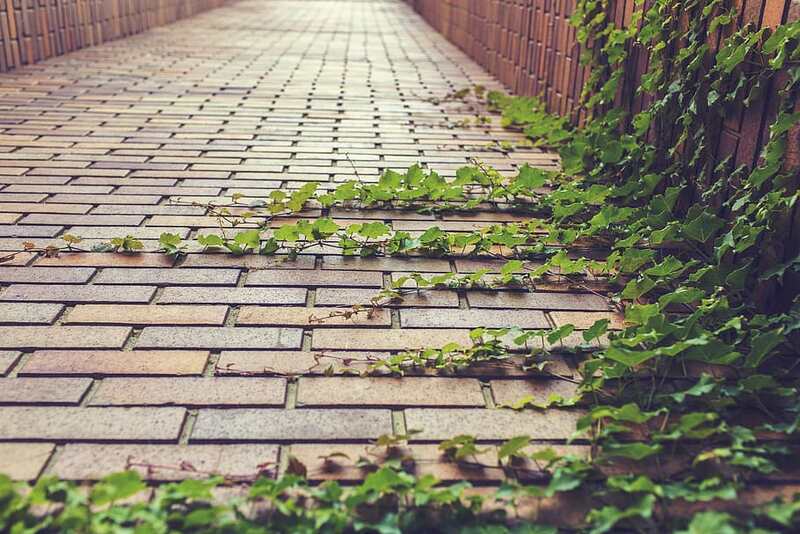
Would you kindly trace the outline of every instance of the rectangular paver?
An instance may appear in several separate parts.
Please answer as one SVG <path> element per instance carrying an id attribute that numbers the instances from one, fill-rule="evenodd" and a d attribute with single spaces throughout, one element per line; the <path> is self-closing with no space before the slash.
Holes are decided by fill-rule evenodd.
<path id="1" fill-rule="evenodd" d="M 85 348 L 121 348 L 130 336 L 132 329 L 127 327 L 113 327 L 107 326 L 95 327 L 73 326 L 0 326 L 0 348 L 13 349 L 56 348 L 70 349 Z"/>
<path id="2" fill-rule="evenodd" d="M 116 303 L 145 303 L 150 301 L 156 291 L 156 287 L 148 286 L 106 286 L 84 285 L 49 285 L 15 284 L 0 292 L 0 301 L 47 302 L 76 303 L 80 302 L 95 303 L 111 302 Z"/>
<path id="3" fill-rule="evenodd" d="M 395 378 L 385 377 L 304 377 L 299 379 L 297 400 L 300 405 L 312 407 L 343 406 L 359 407 L 364 406 L 445 406 L 478 407 L 484 406 L 484 399 L 479 382 L 475 379 L 464 378 L 412 377 Z"/>
<path id="4" fill-rule="evenodd" d="M 94 280 L 95 284 L 117 284 L 121 285 L 134 284 L 165 285 L 198 285 L 202 286 L 225 285 L 235 285 L 241 272 L 235 269 L 190 269 L 168 268 L 159 269 L 153 268 L 107 268 L 100 271 Z"/>
<path id="5" fill-rule="evenodd" d="M 190 440 L 195 441 L 278 441 L 365 440 L 374 439 L 384 434 L 392 432 L 391 411 L 379 409 L 304 409 L 290 410 L 268 409 L 243 409 L 215 410 L 200 410 Z"/>
<path id="6" fill-rule="evenodd" d="M 257 444 L 201 445 L 101 444 L 69 444 L 60 452 L 48 472 L 66 480 L 97 480 L 106 476 L 129 468 L 138 472 L 147 481 L 173 481 L 198 478 L 203 479 L 215 474 L 236 480 L 253 480 L 262 472 L 274 467 L 277 461 L 278 447 L 274 445 Z"/>
<path id="7" fill-rule="evenodd" d="M 110 324 L 133 325 L 223 325 L 228 312 L 228 306 L 153 305 L 86 304 L 75 306 L 63 321 L 68 324 Z M 2 313 L 2 305 L 0 305 L 0 313 Z"/>
<path id="8" fill-rule="evenodd" d="M 281 378 L 238 378 L 234 377 L 212 378 L 208 377 L 154 378 L 140 378 L 109 378 L 102 380 L 99 387 L 91 399 L 90 405 L 97 406 L 115 405 L 121 406 L 172 405 L 217 406 L 283 406 L 285 397 L 286 381 Z"/>
<path id="9" fill-rule="evenodd" d="M 315 349 L 361 350 L 396 350 L 430 348 L 439 348 L 450 343 L 457 343 L 467 347 L 472 345 L 469 335 L 469 330 L 408 329 L 382 329 L 378 330 L 345 328 L 339 329 L 319 329 L 314 330 L 311 346 Z"/>
<path id="10" fill-rule="evenodd" d="M 185 410 L 181 408 L 122 408 L 38 407 L 0 407 L 0 440 L 33 440 L 116 441 L 169 441 L 176 442 L 185 417 Z"/>
<path id="11" fill-rule="evenodd" d="M 176 376 L 193 375 L 202 375 L 210 355 L 208 351 L 161 351 L 157 350 L 117 351 L 88 351 L 42 350 L 33 352 L 20 372 L 20 376 L 51 375 L 72 375 L 95 376 L 126 375 L 172 375 Z"/>
<path id="12" fill-rule="evenodd" d="M 421 409 L 415 408 L 405 410 L 407 429 L 422 431 L 412 439 L 440 441 L 464 434 L 472 435 L 479 439 L 509 439 L 516 436 L 527 435 L 536 440 L 565 440 L 573 434 L 578 418 L 582 415 L 581 411 L 556 409 L 516 411 L 508 409 Z"/>
<path id="13" fill-rule="evenodd" d="M 52 324 L 64 308 L 61 304 L 14 303 L 0 303 L 0 324 Z"/>
<path id="14" fill-rule="evenodd" d="M 137 341 L 136 349 L 180 348 L 203 349 L 223 349 L 233 347 L 244 349 L 283 348 L 287 349 L 300 348 L 302 333 L 301 329 L 275 328 L 240 327 L 146 327 Z"/>
<path id="15" fill-rule="evenodd" d="M 14 480 L 29 481 L 37 478 L 44 468 L 55 448 L 54 444 L 44 443 L 0 443 L 0 472 L 10 477 Z"/>
<path id="16" fill-rule="evenodd" d="M 307 290 L 300 288 L 266 288 L 244 287 L 220 287 L 174 286 L 165 288 L 157 301 L 161 304 L 175 304 L 179 303 L 190 304 L 252 304 L 256 305 L 301 304 L 306 302 Z"/>

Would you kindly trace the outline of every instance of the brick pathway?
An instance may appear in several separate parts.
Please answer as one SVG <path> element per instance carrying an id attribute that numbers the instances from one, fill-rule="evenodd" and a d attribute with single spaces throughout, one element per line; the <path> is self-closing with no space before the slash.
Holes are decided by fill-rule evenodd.
<path id="1" fill-rule="evenodd" d="M 513 325 L 540 328 L 576 320 L 587 324 L 608 312 L 602 298 L 560 291 L 490 295 L 443 290 L 417 298 L 368 319 L 309 324 L 309 315 L 366 301 L 397 272 L 468 272 L 487 262 L 430 258 L 346 260 L 330 251 L 305 254 L 290 264 L 268 257 L 194 253 L 176 266 L 163 255 L 145 251 L 135 255 L 87 253 L 45 258 L 24 254 L 0 266 L 0 431 L 0 470 L 28 480 L 43 472 L 87 480 L 124 467 L 129 460 L 166 466 L 147 473 L 153 480 L 188 476 L 174 467 L 188 461 L 198 470 L 245 476 L 272 462 L 286 462 L 289 450 L 309 466 L 312 478 L 352 478 L 361 475 L 352 465 L 369 441 L 383 434 L 419 428 L 413 447 L 421 470 L 449 478 L 499 479 L 500 469 L 460 469 L 442 462 L 434 443 L 457 434 L 473 434 L 490 441 L 527 433 L 540 440 L 564 440 L 572 432 L 576 411 L 517 412 L 492 408 L 530 394 L 570 393 L 569 382 L 509 376 L 501 369 L 484 369 L 459 377 L 361 378 L 343 375 L 338 357 L 381 355 L 407 348 L 466 341 L 470 327 Z M 348 153 L 362 180 L 376 180 L 384 168 L 404 169 L 419 160 L 449 177 L 473 155 L 508 173 L 522 162 L 553 168 L 553 157 L 534 150 L 507 155 L 485 150 L 487 142 L 516 138 L 498 127 L 458 128 L 449 124 L 461 118 L 458 104 L 437 104 L 427 100 L 475 83 L 498 87 L 484 71 L 434 32 L 400 1 L 260 1 L 242 2 L 127 39 L 88 49 L 0 77 L 0 251 L 18 250 L 24 240 L 46 247 L 66 232 L 84 237 L 83 247 L 128 234 L 141 238 L 151 252 L 164 230 L 188 237 L 214 231 L 215 222 L 202 208 L 171 203 L 173 199 L 226 202 L 234 192 L 258 199 L 276 188 L 295 188 L 311 180 L 332 186 L 354 177 Z M 481 212 L 433 217 L 398 211 L 333 211 L 340 219 L 383 219 L 396 229 L 421 230 L 434 223 L 456 230 L 508 219 L 508 214 Z M 335 449 L 350 453 L 337 470 L 318 457 Z M 572 374 L 571 362 L 565 359 L 556 372 Z M 335 377 L 323 373 L 332 364 Z"/>

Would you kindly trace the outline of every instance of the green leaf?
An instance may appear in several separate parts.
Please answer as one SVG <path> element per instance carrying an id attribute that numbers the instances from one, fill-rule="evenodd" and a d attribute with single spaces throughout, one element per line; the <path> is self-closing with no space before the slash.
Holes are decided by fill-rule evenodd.
<path id="1" fill-rule="evenodd" d="M 139 474 L 134 471 L 125 471 L 112 474 L 104 478 L 93 487 L 91 492 L 90 499 L 94 505 L 100 506 L 125 499 L 144 491 L 147 487 L 142 480 Z"/>
<path id="2" fill-rule="evenodd" d="M 724 227 L 724 220 L 708 211 L 703 211 L 691 220 L 682 227 L 683 233 L 688 237 L 700 243 L 706 243 Z"/>

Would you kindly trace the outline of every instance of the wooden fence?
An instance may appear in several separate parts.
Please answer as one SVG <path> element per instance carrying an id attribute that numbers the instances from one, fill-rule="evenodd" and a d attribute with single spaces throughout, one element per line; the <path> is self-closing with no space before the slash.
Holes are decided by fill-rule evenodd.
<path id="1" fill-rule="evenodd" d="M 221 6 L 226 0 L 0 0 L 0 72 L 79 49 L 141 32 L 153 27 L 170 23 L 212 8 Z"/>

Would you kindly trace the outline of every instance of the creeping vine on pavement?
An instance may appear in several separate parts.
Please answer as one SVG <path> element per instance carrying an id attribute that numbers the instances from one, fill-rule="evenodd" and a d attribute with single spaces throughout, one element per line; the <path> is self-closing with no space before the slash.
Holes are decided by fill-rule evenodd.
<path id="1" fill-rule="evenodd" d="M 332 247 L 352 256 L 477 256 L 506 260 L 500 272 L 403 277 L 376 298 L 396 299 L 408 292 L 440 287 L 514 287 L 527 290 L 554 276 L 610 296 L 624 315 L 625 329 L 613 332 L 603 320 L 582 331 L 569 324 L 549 332 L 480 328 L 472 332 L 472 346 L 449 345 L 407 352 L 368 364 L 374 370 L 402 373 L 419 366 L 453 373 L 471 365 L 524 356 L 523 368 L 541 372 L 533 357 L 580 332 L 580 386 L 576 398 L 522 399 L 511 408 L 533 410 L 580 406 L 583 411 L 572 439 L 588 446 L 588 455 L 563 455 L 550 448 L 533 447 L 531 436 L 519 436 L 498 445 L 497 458 L 502 465 L 536 461 L 545 477 L 533 484 L 509 470 L 509 479 L 491 499 L 507 502 L 510 510 L 526 499 L 567 495 L 589 503 L 581 527 L 593 533 L 626 530 L 642 532 L 786 532 L 800 529 L 800 497 L 751 498 L 757 483 L 772 480 L 793 467 L 800 419 L 797 365 L 800 331 L 800 302 L 796 285 L 800 261 L 785 239 L 798 201 L 798 169 L 785 165 L 787 139 L 800 120 L 796 102 L 800 86 L 800 21 L 768 29 L 735 26 L 738 14 L 729 0 L 657 0 L 636 6 L 632 19 L 622 28 L 611 20 L 608 0 L 580 0 L 573 17 L 590 71 L 581 102 L 580 126 L 548 113 L 539 99 L 467 90 L 445 97 L 501 113 L 503 126 L 524 131 L 534 144 L 558 151 L 563 167 L 557 174 L 524 166 L 510 178 L 478 162 L 460 170 L 452 181 L 414 165 L 404 173 L 386 172 L 377 183 L 349 182 L 322 193 L 312 183 L 293 193 L 278 191 L 243 210 L 208 207 L 220 221 L 221 233 L 198 236 L 200 247 L 240 253 L 285 254 L 287 259 Z M 501 512 L 487 512 L 480 497 L 467 495 L 466 484 L 440 485 L 431 477 L 412 477 L 405 462 L 390 462 L 373 470 L 362 484 L 348 489 L 332 482 L 311 488 L 297 473 L 255 482 L 247 499 L 212 505 L 211 489 L 224 480 L 188 481 L 161 487 L 149 502 L 127 505 L 118 502 L 144 490 L 144 483 L 132 472 L 116 474 L 95 486 L 88 497 L 64 482 L 44 478 L 27 494 L 0 477 L 0 527 L 17 533 L 40 521 L 44 531 L 115 532 L 124 527 L 136 532 L 398 531 L 556 532 L 556 527 L 519 522 Z M 281 223 L 281 218 L 311 208 L 388 206 L 434 212 L 485 207 L 527 214 L 526 222 L 490 224 L 467 232 L 448 232 L 435 225 L 420 233 L 397 231 L 382 222 L 359 222 L 343 226 L 327 216 Z M 734 158 L 718 158 L 719 133 L 725 120 L 772 94 L 776 110 L 761 157 L 754 165 L 735 166 Z M 471 436 L 457 436 L 440 447 L 456 461 L 476 459 L 484 446 Z M 622 88 L 635 82 L 646 106 L 638 113 L 627 113 L 615 104 Z M 631 52 L 651 51 L 648 69 L 638 81 L 624 68 Z M 181 257 L 187 244 L 167 233 L 159 241 L 165 253 Z M 135 237 L 110 244 L 120 250 L 137 249 Z M 40 506 L 55 503 L 58 511 L 39 519 Z M 245 513 L 245 501 L 262 503 L 261 513 Z M 409 436 L 385 440 L 392 447 Z M 254 226 L 233 233 L 241 223 Z"/>

